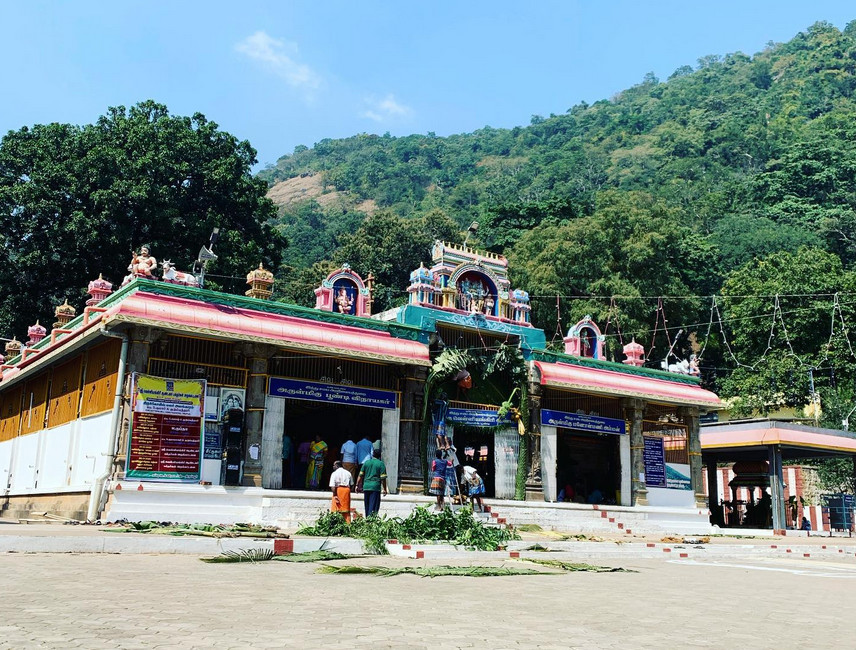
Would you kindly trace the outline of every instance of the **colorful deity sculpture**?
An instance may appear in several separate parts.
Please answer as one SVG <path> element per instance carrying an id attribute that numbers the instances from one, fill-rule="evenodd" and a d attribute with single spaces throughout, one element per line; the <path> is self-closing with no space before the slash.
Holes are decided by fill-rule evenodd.
<path id="1" fill-rule="evenodd" d="M 603 345 L 605 338 L 601 333 L 600 329 L 593 321 L 590 315 L 586 315 L 583 319 L 570 328 L 566 337 L 564 337 L 565 349 L 566 354 L 581 357 L 586 357 L 594 359 L 603 359 Z"/>
<path id="2" fill-rule="evenodd" d="M 148 246 L 142 246 L 139 253 L 134 252 L 130 263 L 127 269 L 129 274 L 124 278 L 121 287 L 129 283 L 135 278 L 140 277 L 140 278 L 153 279 L 154 277 L 153 273 L 157 266 L 157 261 L 150 253 Z"/>
<path id="3" fill-rule="evenodd" d="M 432 265 L 428 269 L 422 264 L 410 274 L 409 304 L 456 312 L 460 314 L 482 317 L 518 325 L 531 326 L 529 319 L 529 294 L 519 288 L 511 292 L 508 277 L 508 262 L 502 255 L 471 249 L 466 246 L 437 241 L 432 248 Z"/>
<path id="4" fill-rule="evenodd" d="M 352 270 L 348 264 L 343 264 L 341 268 L 329 274 L 319 287 L 315 289 L 316 301 L 315 309 L 349 315 L 362 316 L 371 316 L 371 289 L 359 275 Z M 369 274 L 369 280 L 374 279 Z"/>

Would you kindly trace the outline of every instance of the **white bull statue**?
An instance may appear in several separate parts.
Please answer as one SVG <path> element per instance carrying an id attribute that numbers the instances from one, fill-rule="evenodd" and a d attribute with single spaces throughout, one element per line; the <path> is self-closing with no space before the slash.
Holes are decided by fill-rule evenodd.
<path id="1" fill-rule="evenodd" d="M 189 273 L 178 271 L 170 260 L 165 260 L 162 262 L 163 276 L 163 281 L 175 284 L 194 287 L 198 287 L 199 283 L 196 277 Z"/>

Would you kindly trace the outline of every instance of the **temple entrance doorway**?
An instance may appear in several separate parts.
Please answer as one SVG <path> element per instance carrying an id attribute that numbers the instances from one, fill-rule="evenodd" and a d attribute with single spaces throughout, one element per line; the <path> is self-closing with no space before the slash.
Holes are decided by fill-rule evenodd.
<path id="1" fill-rule="evenodd" d="M 313 442 L 316 434 L 321 435 L 321 440 L 327 444 L 327 452 L 321 477 L 320 489 L 327 491 L 334 460 L 341 460 L 341 447 L 348 439 L 358 444 L 364 437 L 373 442 L 381 439 L 383 411 L 379 409 L 344 405 L 334 405 L 310 401 L 285 399 L 285 420 L 284 435 L 290 436 L 292 443 L 292 461 L 287 468 L 291 475 L 286 477 L 282 488 L 306 489 L 308 462 L 306 455 L 308 446 Z"/>
<path id="2" fill-rule="evenodd" d="M 516 479 L 520 437 L 516 428 L 504 428 L 482 431 L 476 428 L 464 427 L 457 428 L 452 425 L 447 429 L 450 443 L 456 448 L 458 463 L 463 466 L 467 465 L 475 468 L 485 482 L 485 494 L 486 498 L 513 499 L 516 491 Z M 427 447 L 427 456 L 429 463 L 435 458 L 436 444 L 434 436 L 429 436 Z"/>
<path id="3" fill-rule="evenodd" d="M 557 434 L 557 452 L 556 477 L 558 489 L 558 500 L 578 503 L 611 504 L 617 503 L 620 489 L 621 469 L 619 451 L 619 435 L 591 433 L 559 428 Z"/>
<path id="4" fill-rule="evenodd" d="M 460 464 L 474 467 L 485 482 L 485 496 L 489 498 L 495 497 L 495 464 L 494 437 L 493 433 L 481 434 L 470 431 L 455 431 L 453 439 L 453 443 L 457 450 L 457 454 Z"/>

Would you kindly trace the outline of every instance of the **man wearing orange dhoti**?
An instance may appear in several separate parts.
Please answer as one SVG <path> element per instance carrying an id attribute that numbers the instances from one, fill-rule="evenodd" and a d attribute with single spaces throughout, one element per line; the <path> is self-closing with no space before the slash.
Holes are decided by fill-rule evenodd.
<path id="1" fill-rule="evenodd" d="M 334 461 L 334 470 L 330 479 L 330 487 L 332 492 L 331 509 L 332 512 L 341 512 L 347 522 L 350 522 L 351 507 L 350 509 L 351 487 L 353 483 L 353 478 L 350 472 L 343 468 L 341 461 Z"/>

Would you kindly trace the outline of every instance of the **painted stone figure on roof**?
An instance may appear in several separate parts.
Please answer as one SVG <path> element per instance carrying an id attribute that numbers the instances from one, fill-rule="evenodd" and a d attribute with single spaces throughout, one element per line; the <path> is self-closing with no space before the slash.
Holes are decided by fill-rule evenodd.
<path id="1" fill-rule="evenodd" d="M 153 272 L 157 266 L 157 260 L 151 255 L 148 246 L 142 246 L 139 253 L 134 252 L 131 262 L 128 267 L 129 275 L 124 278 L 122 285 L 126 285 L 136 277 L 140 277 L 150 279 L 154 278 Z"/>

